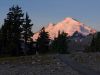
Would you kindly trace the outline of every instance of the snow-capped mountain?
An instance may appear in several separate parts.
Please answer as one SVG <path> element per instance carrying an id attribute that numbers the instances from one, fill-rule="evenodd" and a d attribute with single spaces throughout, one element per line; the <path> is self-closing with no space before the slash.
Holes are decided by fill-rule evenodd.
<path id="1" fill-rule="evenodd" d="M 82 35 L 87 35 L 91 33 L 92 34 L 96 32 L 96 30 L 91 28 L 91 27 L 88 26 L 83 24 L 83 23 L 80 22 L 72 18 L 68 17 L 69 18 L 65 18 L 63 21 L 56 23 L 58 24 L 54 24 L 50 23 L 46 28 L 45 26 L 45 31 L 49 33 L 50 37 L 50 39 L 53 39 L 58 36 L 58 31 L 62 32 L 65 31 L 63 32 L 68 33 L 69 36 L 72 36 L 74 32 L 79 31 L 77 32 L 84 34 Z M 33 36 L 33 40 L 36 40 L 39 36 L 39 32 L 35 33 Z"/>

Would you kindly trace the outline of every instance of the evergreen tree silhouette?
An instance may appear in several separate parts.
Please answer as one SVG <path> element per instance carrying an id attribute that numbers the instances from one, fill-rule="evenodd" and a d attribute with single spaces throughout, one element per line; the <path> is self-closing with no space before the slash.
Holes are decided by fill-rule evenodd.
<path id="1" fill-rule="evenodd" d="M 9 13 L 8 11 L 7 17 L 4 21 L 4 25 L 2 26 L 1 31 L 3 33 L 2 36 L 2 43 L 3 41 L 2 45 L 3 53 L 11 55 L 20 55 L 21 53 L 20 47 L 20 43 L 22 28 L 21 29 L 22 26 L 24 21 L 23 17 L 24 13 L 23 15 L 21 8 L 17 5 L 18 6 L 13 6 L 10 8 L 9 9 Z"/>
<path id="2" fill-rule="evenodd" d="M 2 26 L 0 29 L 0 56 L 2 53 L 2 47 L 3 43 L 2 38 L 2 28 L 1 30 Z"/>
<path id="3" fill-rule="evenodd" d="M 100 32 L 95 33 L 97 34 L 92 34 L 93 38 L 92 37 L 92 41 L 90 45 L 90 46 L 87 47 L 85 51 L 86 52 L 100 52 Z"/>
<path id="4" fill-rule="evenodd" d="M 95 37 L 93 36 L 92 42 L 90 48 L 92 52 L 100 52 L 100 32 L 97 32 Z"/>
<path id="5" fill-rule="evenodd" d="M 45 54 L 45 53 L 49 52 L 49 41 L 50 41 L 48 32 L 45 32 L 45 28 L 43 27 L 40 32 L 39 37 L 38 36 L 36 47 L 37 45 L 37 52 L 41 54 Z"/>
<path id="6" fill-rule="evenodd" d="M 26 12 L 26 16 L 22 29 L 23 29 L 22 34 L 25 45 L 24 54 L 26 54 L 26 52 L 30 53 L 28 52 L 32 53 L 33 51 L 32 52 L 32 47 L 33 41 L 31 37 L 33 36 L 33 34 L 31 30 L 32 30 L 33 23 L 32 25 L 31 23 L 31 19 L 29 19 L 29 17 L 27 13 Z"/>
<path id="7" fill-rule="evenodd" d="M 68 48 L 67 43 L 68 45 L 68 39 L 67 34 L 63 32 L 61 33 L 60 34 L 60 30 L 58 33 L 58 37 L 54 39 L 51 45 L 53 52 L 62 54 L 67 53 L 68 53 L 67 48 Z"/>

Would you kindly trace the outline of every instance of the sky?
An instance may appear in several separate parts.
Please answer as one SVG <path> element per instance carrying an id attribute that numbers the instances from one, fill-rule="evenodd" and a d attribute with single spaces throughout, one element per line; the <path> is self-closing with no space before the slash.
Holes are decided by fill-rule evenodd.
<path id="1" fill-rule="evenodd" d="M 0 25 L 2 25 L 4 20 L 7 16 L 6 14 L 8 13 L 10 7 L 12 7 L 14 5 L 19 5 L 22 9 L 24 13 L 28 12 L 29 15 L 31 20 L 32 20 L 33 25 L 34 23 L 33 30 L 35 32 L 37 31 L 44 26 L 47 26 L 48 23 L 56 23 L 63 20 L 63 19 L 67 17 L 71 17 L 78 20 L 79 21 L 97 30 L 98 31 L 100 31 L 100 0 L 0 0 Z"/>

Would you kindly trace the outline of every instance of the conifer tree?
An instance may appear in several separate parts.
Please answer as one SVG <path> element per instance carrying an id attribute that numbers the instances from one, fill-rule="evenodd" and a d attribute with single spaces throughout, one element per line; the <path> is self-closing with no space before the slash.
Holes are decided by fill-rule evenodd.
<path id="1" fill-rule="evenodd" d="M 27 13 L 26 12 L 26 16 L 25 21 L 23 25 L 23 37 L 25 41 L 26 42 L 30 40 L 33 34 L 31 30 L 33 25 L 34 24 L 29 24 L 31 23 L 31 19 L 29 19 L 29 17 Z"/>
<path id="2" fill-rule="evenodd" d="M 54 39 L 51 45 L 53 51 L 58 53 L 65 54 L 63 53 L 68 53 L 67 49 L 68 39 L 67 34 L 63 32 L 61 33 L 60 34 L 60 30 L 58 33 L 58 37 Z"/>
<path id="3" fill-rule="evenodd" d="M 90 46 L 86 47 L 85 51 L 83 52 L 100 52 L 100 32 L 96 32 L 98 33 L 91 35 L 93 36 Z"/>
<path id="4" fill-rule="evenodd" d="M 100 53 L 100 32 L 97 32 L 96 36 L 94 37 L 93 37 L 91 45 L 91 47 L 90 47 L 92 52 L 96 52 L 99 51 Z"/>
<path id="5" fill-rule="evenodd" d="M 31 23 L 31 19 L 29 19 L 29 17 L 27 13 L 26 12 L 26 16 L 22 29 L 23 29 L 22 34 L 25 45 L 24 53 L 26 54 L 27 51 L 29 52 L 30 51 L 31 54 L 32 52 L 31 53 L 32 50 L 32 42 L 33 42 L 32 38 L 31 38 L 33 34 L 31 30 L 32 30 L 33 23 L 32 25 Z M 26 50 L 27 48 L 28 50 Z"/>
<path id="6" fill-rule="evenodd" d="M 48 52 L 49 52 L 49 41 L 50 41 L 48 32 L 45 32 L 45 28 L 43 27 L 40 32 L 39 36 L 37 40 L 37 52 L 41 54 L 41 53 L 44 54 Z"/>
<path id="7" fill-rule="evenodd" d="M 21 8 L 17 5 L 18 6 L 13 6 L 10 8 L 9 9 L 9 13 L 8 11 L 7 17 L 4 21 L 4 24 L 1 29 L 3 30 L 1 30 L 3 34 L 2 35 L 2 40 L 3 42 L 2 47 L 3 51 L 6 55 L 7 54 L 13 55 L 11 54 L 16 55 L 20 55 L 21 51 L 20 50 L 20 43 L 22 28 L 21 29 L 22 26 L 24 21 L 23 18 L 24 13 L 23 15 Z"/>
<path id="8" fill-rule="evenodd" d="M 2 29 L 0 27 L 0 54 L 1 56 L 2 48 L 2 30 L 1 32 Z"/>

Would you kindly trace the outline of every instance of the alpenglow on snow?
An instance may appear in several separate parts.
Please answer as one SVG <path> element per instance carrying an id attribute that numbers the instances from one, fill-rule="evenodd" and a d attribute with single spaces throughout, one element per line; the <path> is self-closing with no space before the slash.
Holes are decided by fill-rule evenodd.
<path id="1" fill-rule="evenodd" d="M 49 26 L 45 27 L 45 31 L 49 33 L 50 37 L 49 35 L 50 39 L 53 39 L 58 36 L 58 32 L 60 32 L 58 31 L 68 33 L 68 36 L 72 36 L 74 32 L 78 31 L 80 33 L 84 35 L 93 34 L 97 31 L 96 30 L 80 22 L 75 19 L 69 17 L 67 18 L 66 18 L 60 22 L 56 23 L 58 24 L 53 24 L 51 23 L 47 25 Z M 32 38 L 34 39 L 32 40 L 36 40 L 39 36 L 39 34 L 40 30 L 39 32 L 35 33 Z"/>

